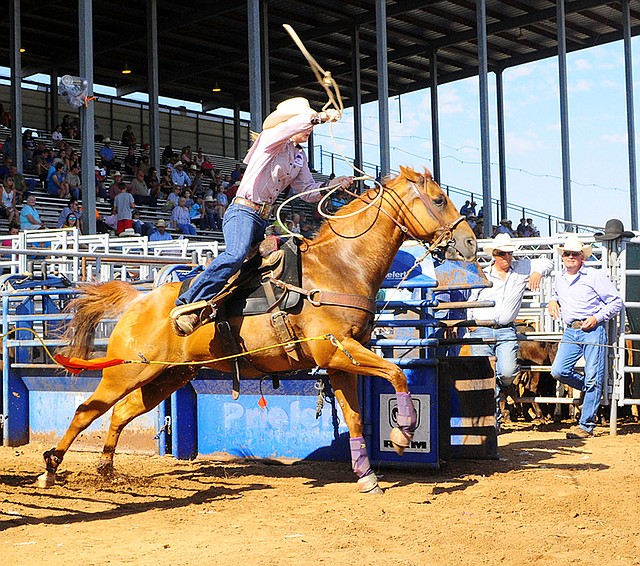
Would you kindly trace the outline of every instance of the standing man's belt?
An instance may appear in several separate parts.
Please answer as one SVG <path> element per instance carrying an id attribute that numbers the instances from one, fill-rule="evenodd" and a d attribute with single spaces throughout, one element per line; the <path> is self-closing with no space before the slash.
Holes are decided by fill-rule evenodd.
<path id="1" fill-rule="evenodd" d="M 510 328 L 515 327 L 515 325 L 512 321 L 512 323 L 505 324 L 503 325 L 497 324 L 497 323 L 492 325 L 491 328 L 496 329 Z"/>
<path id="2" fill-rule="evenodd" d="M 576 329 L 581 329 L 583 323 L 585 319 L 581 320 L 575 320 L 570 323 L 566 324 L 567 328 Z"/>
<path id="3" fill-rule="evenodd" d="M 269 217 L 272 207 L 272 205 L 265 203 L 259 204 L 247 199 L 240 197 L 235 197 L 232 202 L 232 204 L 237 204 L 248 207 L 252 209 L 257 212 L 262 219 L 267 220 Z"/>

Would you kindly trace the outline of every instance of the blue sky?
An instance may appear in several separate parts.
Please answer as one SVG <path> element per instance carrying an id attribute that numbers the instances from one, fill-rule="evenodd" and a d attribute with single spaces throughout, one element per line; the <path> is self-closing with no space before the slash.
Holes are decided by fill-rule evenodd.
<path id="1" fill-rule="evenodd" d="M 608 218 L 620 218 L 630 229 L 629 181 L 623 43 L 619 42 L 568 54 L 569 118 L 573 219 L 602 227 Z M 563 210 L 558 70 L 557 59 L 553 58 L 506 70 L 503 75 L 504 91 L 508 201 L 516 204 L 562 216 Z M 473 78 L 439 87 L 441 182 L 481 195 L 481 183 L 478 78 Z M 391 165 L 396 171 L 399 165 L 432 168 L 430 93 L 426 90 L 390 100 Z M 324 151 L 341 151 L 348 156 L 353 156 L 352 130 L 353 114 L 349 109 L 333 130 L 335 141 L 331 139 L 327 126 L 315 128 L 315 144 L 321 144 Z M 379 163 L 377 104 L 368 104 L 363 109 L 364 161 Z M 491 181 L 493 198 L 499 197 L 499 183 L 497 141 L 497 122 L 494 75 L 490 74 Z M 634 86 L 640 84 L 640 64 L 639 39 L 632 40 Z M 635 90 L 636 125 L 640 116 L 640 94 Z M 514 211 L 510 217 L 516 225 L 520 215 Z M 336 172 L 344 173 L 346 168 L 340 165 Z M 462 197 L 453 197 L 459 205 Z M 402 120 L 398 120 L 400 104 Z"/>

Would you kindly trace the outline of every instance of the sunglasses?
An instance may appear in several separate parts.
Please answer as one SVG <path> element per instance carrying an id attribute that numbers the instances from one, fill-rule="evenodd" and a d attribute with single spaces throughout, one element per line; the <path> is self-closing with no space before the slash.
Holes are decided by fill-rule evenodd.
<path id="1" fill-rule="evenodd" d="M 562 253 L 562 257 L 573 257 L 577 258 L 581 256 L 582 254 L 582 252 L 572 251 L 565 251 Z"/>
<path id="2" fill-rule="evenodd" d="M 493 253 L 494 258 L 495 257 L 500 257 L 513 256 L 513 252 L 497 251 Z"/>
<path id="3" fill-rule="evenodd" d="M 78 219 L 75 217 L 69 217 L 69 219 L 67 220 L 71 221 L 75 221 Z"/>

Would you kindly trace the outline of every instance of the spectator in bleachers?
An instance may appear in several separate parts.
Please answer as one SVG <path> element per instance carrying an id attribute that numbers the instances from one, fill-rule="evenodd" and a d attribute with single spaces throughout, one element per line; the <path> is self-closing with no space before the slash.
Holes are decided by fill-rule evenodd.
<path id="1" fill-rule="evenodd" d="M 475 233 L 476 238 L 482 238 L 484 237 L 483 233 L 484 227 L 484 219 L 479 217 L 476 221 L 476 225 L 473 229 L 474 235 Z"/>
<path id="2" fill-rule="evenodd" d="M 228 195 L 227 195 L 222 187 L 218 187 L 215 197 L 217 204 L 216 210 L 220 218 L 223 218 L 229 203 Z"/>
<path id="3" fill-rule="evenodd" d="M 21 204 L 25 199 L 25 195 L 29 192 L 33 192 L 36 187 L 36 180 L 32 178 L 26 178 L 23 174 L 19 172 L 15 164 L 11 164 L 9 168 L 10 170 L 10 174 L 14 179 L 15 187 L 17 194 L 16 204 Z"/>
<path id="4" fill-rule="evenodd" d="M 135 233 L 139 235 L 146 236 L 150 236 L 155 229 L 152 223 L 145 222 L 140 219 L 140 210 L 133 210 L 132 215 L 132 226 Z"/>
<path id="5" fill-rule="evenodd" d="M 173 208 L 171 218 L 171 222 L 174 228 L 187 235 L 196 235 L 197 233 L 195 228 L 191 222 L 189 210 L 186 206 L 186 200 L 184 196 L 180 196 L 178 201 L 178 205 Z"/>
<path id="6" fill-rule="evenodd" d="M 149 237 L 149 242 L 164 241 L 168 241 L 172 240 L 172 235 L 166 232 L 166 221 L 163 219 L 159 219 L 156 223 L 156 228 Z"/>
<path id="7" fill-rule="evenodd" d="M 191 185 L 191 181 L 189 177 L 184 170 L 184 166 L 182 161 L 177 161 L 174 166 L 171 176 L 173 184 L 180 187 L 187 187 Z"/>
<path id="8" fill-rule="evenodd" d="M 513 231 L 512 227 L 512 223 L 510 220 L 506 219 L 501 219 L 500 224 L 497 228 L 497 233 L 505 233 L 509 235 L 511 237 L 515 237 L 514 231 Z"/>
<path id="9" fill-rule="evenodd" d="M 215 168 L 206 155 L 200 167 L 203 173 L 203 175 L 213 180 L 215 175 Z"/>
<path id="10" fill-rule="evenodd" d="M 159 187 L 160 192 L 164 198 L 168 198 L 173 192 L 174 185 L 171 177 L 171 173 L 168 167 L 160 180 Z"/>
<path id="11" fill-rule="evenodd" d="M 126 184 L 122 182 L 119 185 L 119 193 L 114 200 L 114 212 L 116 213 L 118 222 L 117 223 L 116 233 L 119 235 L 127 229 L 132 229 L 132 212 L 135 207 L 135 202 L 133 196 L 128 192 Z"/>
<path id="12" fill-rule="evenodd" d="M 181 192 L 181 188 L 177 186 L 172 186 L 172 192 L 167 196 L 167 200 L 163 208 L 164 212 L 169 212 L 173 210 L 178 204 Z"/>
<path id="13" fill-rule="evenodd" d="M 300 224 L 301 220 L 300 214 L 296 213 L 292 215 L 290 231 L 295 234 L 301 234 L 301 228 Z"/>
<path id="14" fill-rule="evenodd" d="M 50 164 L 49 159 L 50 155 L 50 151 L 46 149 L 35 156 L 34 160 L 33 169 L 34 174 L 42 181 L 46 180 L 46 178 Z"/>
<path id="15" fill-rule="evenodd" d="M 204 186 L 202 180 L 202 171 L 197 171 L 195 176 L 192 181 L 191 188 L 192 191 L 195 196 L 204 196 Z"/>
<path id="16" fill-rule="evenodd" d="M 0 126 L 10 129 L 11 127 L 12 122 L 12 118 L 11 114 L 7 111 L 5 109 L 2 103 L 0 103 Z"/>
<path id="17" fill-rule="evenodd" d="M 20 225 L 14 222 L 9 224 L 8 229 L 8 236 L 14 236 L 19 234 L 20 229 Z M 0 245 L 5 248 L 12 248 L 12 240 L 7 238 L 8 239 L 3 239 Z"/>
<path id="18" fill-rule="evenodd" d="M 467 217 L 470 213 L 471 215 L 471 210 L 470 201 L 466 200 L 464 204 L 460 209 L 460 211 L 459 211 L 461 215 Z"/>
<path id="19" fill-rule="evenodd" d="M 18 221 L 19 217 L 16 206 L 18 201 L 17 198 L 17 192 L 15 186 L 15 179 L 9 175 L 5 177 L 5 178 L 2 184 L 2 197 L 0 201 L 0 215 L 4 218 L 8 219 L 9 223 Z"/>
<path id="20" fill-rule="evenodd" d="M 60 198 L 68 198 L 70 193 L 69 187 L 64 170 L 64 162 L 58 162 L 50 168 L 47 178 L 46 184 L 46 188 L 49 195 L 56 196 Z"/>
<path id="21" fill-rule="evenodd" d="M 113 203 L 115 199 L 120 193 L 123 185 L 126 187 L 125 182 L 124 184 L 122 173 L 115 171 L 113 176 L 113 180 L 109 188 L 108 193 L 109 200 Z"/>
<path id="22" fill-rule="evenodd" d="M 0 152 L 1 152 L 5 161 L 8 158 L 15 159 L 15 149 L 12 137 L 9 134 L 2 145 Z"/>
<path id="23" fill-rule="evenodd" d="M 236 163 L 235 167 L 230 176 L 230 181 L 234 183 L 240 181 L 242 177 L 243 173 L 242 172 L 240 163 Z"/>
<path id="24" fill-rule="evenodd" d="M 121 144 L 125 147 L 130 147 L 136 145 L 136 138 L 132 130 L 132 126 L 128 124 L 122 134 L 121 140 Z"/>
<path id="25" fill-rule="evenodd" d="M 28 196 L 26 204 L 23 207 L 20 214 L 20 226 L 21 230 L 34 230 L 47 228 L 46 226 L 40 217 L 39 213 L 35 207 L 37 200 L 34 194 Z"/>
<path id="26" fill-rule="evenodd" d="M 101 164 L 106 170 L 109 175 L 112 169 L 117 168 L 117 164 L 115 160 L 114 150 L 111 146 L 111 141 L 108 137 L 103 140 L 104 145 L 100 150 L 99 155 L 101 159 Z"/>
<path id="27" fill-rule="evenodd" d="M 81 212 L 79 203 L 78 199 L 71 197 L 67 204 L 61 211 L 58 218 L 57 223 L 57 227 L 59 228 L 63 227 L 65 220 L 69 214 L 75 214 L 79 219 L 81 216 Z"/>
<path id="28" fill-rule="evenodd" d="M 135 178 L 130 182 L 130 190 L 137 205 L 145 205 L 154 207 L 157 206 L 156 197 L 150 194 L 150 191 L 145 181 L 143 171 L 138 171 Z"/>
<path id="29" fill-rule="evenodd" d="M 194 199 L 192 198 L 192 194 L 190 190 L 186 189 L 182 191 L 182 196 L 184 196 L 186 202 L 185 203 L 186 207 L 189 208 L 194 204 Z"/>
<path id="30" fill-rule="evenodd" d="M 124 160 L 124 173 L 135 176 L 137 171 L 137 158 L 135 154 L 135 146 L 129 146 L 127 154 Z"/>
<path id="31" fill-rule="evenodd" d="M 72 149 L 72 150 L 68 152 L 68 163 L 69 171 L 73 165 L 74 164 L 78 164 L 79 168 L 80 166 L 80 159 L 79 155 L 77 151 Z"/>
<path id="32" fill-rule="evenodd" d="M 531 235 L 531 237 L 539 237 L 540 233 L 536 226 L 533 224 L 533 220 L 531 218 L 527 218 L 526 220 L 529 231 Z"/>
<path id="33" fill-rule="evenodd" d="M 217 201 L 211 195 L 204 197 L 204 209 L 200 223 L 200 229 L 205 230 L 213 230 L 222 231 L 222 220 L 217 211 Z"/>
<path id="34" fill-rule="evenodd" d="M 94 176 L 95 180 L 95 184 L 96 198 L 103 201 L 109 199 L 109 194 L 107 190 L 104 185 L 106 178 L 106 170 L 96 165 L 94 168 L 95 174 Z"/>
<path id="35" fill-rule="evenodd" d="M 34 153 L 37 147 L 36 141 L 33 138 L 33 134 L 32 130 L 27 129 L 23 134 L 22 139 L 23 161 L 24 169 L 31 172 L 33 163 Z"/>
<path id="36" fill-rule="evenodd" d="M 191 222 L 197 227 L 201 227 L 201 219 L 204 212 L 204 200 L 202 196 L 198 196 L 190 207 L 188 205 Z"/>
<path id="37" fill-rule="evenodd" d="M 182 161 L 184 165 L 184 167 L 188 169 L 192 164 L 192 158 L 191 147 L 187 145 L 187 146 L 183 147 L 181 153 L 180 157 L 180 161 Z"/>
<path id="38" fill-rule="evenodd" d="M 71 165 L 71 169 L 66 178 L 68 184 L 70 196 L 76 199 L 81 199 L 81 188 L 82 190 L 80 175 L 80 166 L 78 162 L 76 162 Z"/>
<path id="39" fill-rule="evenodd" d="M 150 157 L 148 153 L 146 154 L 142 153 L 138 158 L 136 162 L 136 170 L 142 170 L 146 178 L 151 168 Z"/>
<path id="40" fill-rule="evenodd" d="M 193 156 L 193 164 L 196 165 L 197 169 L 201 169 L 203 164 L 205 160 L 205 155 L 204 157 L 203 151 L 201 147 L 199 147 L 196 152 Z"/>
<path id="41" fill-rule="evenodd" d="M 165 165 L 169 163 L 170 163 L 174 156 L 173 151 L 171 145 L 167 145 L 163 151 L 161 158 L 161 164 Z"/>
<path id="42" fill-rule="evenodd" d="M 192 184 L 195 177 L 197 173 L 197 167 L 193 164 L 191 164 L 188 169 L 187 173 L 190 179 Z"/>
<path id="43" fill-rule="evenodd" d="M 73 126 L 70 115 L 66 114 L 63 117 L 61 124 L 61 131 L 63 138 L 67 138 L 67 139 L 71 138 L 71 131 Z"/>
<path id="44" fill-rule="evenodd" d="M 63 224 L 62 228 L 66 228 L 70 229 L 75 228 L 79 228 L 78 224 L 79 220 L 78 216 L 74 213 L 69 213 L 66 218 Z"/>
<path id="45" fill-rule="evenodd" d="M 224 191 L 227 197 L 229 203 L 232 202 L 235 197 L 239 187 L 239 183 L 233 183 L 232 185 L 225 190 Z"/>
<path id="46" fill-rule="evenodd" d="M 9 174 L 10 176 L 10 168 L 13 163 L 13 158 L 5 156 L 4 158 L 4 162 L 0 167 L 0 182 L 2 182 Z"/>
<path id="47" fill-rule="evenodd" d="M 61 147 L 64 141 L 64 137 L 62 133 L 62 125 L 57 125 L 54 129 L 51 135 L 52 145 L 53 148 L 57 148 Z"/>
<path id="48" fill-rule="evenodd" d="M 156 199 L 160 197 L 160 182 L 158 178 L 157 171 L 155 167 L 150 167 L 147 174 L 145 176 L 145 181 L 149 189 L 151 195 L 157 198 Z"/>

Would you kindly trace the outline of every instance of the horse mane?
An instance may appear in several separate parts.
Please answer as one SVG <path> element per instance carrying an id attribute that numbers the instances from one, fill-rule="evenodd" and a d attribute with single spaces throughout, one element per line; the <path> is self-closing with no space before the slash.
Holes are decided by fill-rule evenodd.
<path id="1" fill-rule="evenodd" d="M 96 327 L 102 318 L 117 318 L 140 292 L 128 283 L 121 281 L 112 281 L 105 283 L 94 283 L 82 285 L 80 296 L 72 300 L 63 311 L 74 314 L 73 318 L 67 323 L 61 338 L 69 343 L 59 349 L 59 353 L 68 357 L 77 357 L 86 359 L 92 351 Z"/>

